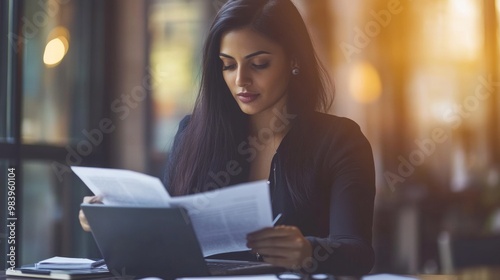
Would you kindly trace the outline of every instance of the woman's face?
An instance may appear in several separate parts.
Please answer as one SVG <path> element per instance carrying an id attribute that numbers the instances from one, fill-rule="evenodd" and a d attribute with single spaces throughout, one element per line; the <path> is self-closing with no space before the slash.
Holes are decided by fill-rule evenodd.
<path id="1" fill-rule="evenodd" d="M 274 108 L 281 109 L 282 106 L 286 105 L 287 97 L 286 89 L 288 85 L 293 65 L 291 60 L 287 58 L 282 47 L 270 40 L 249 28 L 245 28 L 228 32 L 223 35 L 221 41 L 220 58 L 223 64 L 223 76 L 226 83 L 236 101 L 243 112 L 249 115 L 255 115 L 263 113 L 271 113 Z"/>

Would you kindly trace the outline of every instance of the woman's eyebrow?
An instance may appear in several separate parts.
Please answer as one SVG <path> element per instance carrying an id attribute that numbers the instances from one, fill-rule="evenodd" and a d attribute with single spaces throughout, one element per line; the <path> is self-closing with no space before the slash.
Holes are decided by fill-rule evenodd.
<path id="1" fill-rule="evenodd" d="M 246 59 L 248 59 L 255 56 L 263 54 L 271 54 L 270 52 L 264 51 L 259 51 L 252 53 L 244 57 Z M 224 57 L 231 59 L 235 60 L 233 59 L 235 58 L 231 56 L 223 53 L 220 53 L 219 56 Z"/>

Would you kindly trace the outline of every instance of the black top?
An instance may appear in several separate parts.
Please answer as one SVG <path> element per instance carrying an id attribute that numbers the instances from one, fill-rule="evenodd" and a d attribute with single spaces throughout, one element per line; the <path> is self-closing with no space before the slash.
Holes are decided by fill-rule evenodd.
<path id="1" fill-rule="evenodd" d="M 305 272 L 312 273 L 328 273 L 340 275 L 359 275 L 368 273 L 374 264 L 374 254 L 371 243 L 372 239 L 372 225 L 375 189 L 374 163 L 370 145 L 357 124 L 350 119 L 319 113 L 315 113 L 307 123 L 301 122 L 300 118 L 294 121 L 291 128 L 282 141 L 273 159 L 270 174 L 272 207 L 275 216 L 282 212 L 282 217 L 279 224 L 293 225 L 299 228 L 304 236 L 310 241 L 313 247 L 312 267 Z M 304 163 L 306 180 L 312 187 L 306 203 L 294 205 L 286 184 L 287 154 L 306 151 L 307 157 Z M 182 141 L 182 132 L 189 123 L 189 115 L 180 122 L 173 149 Z M 239 178 L 231 178 L 231 184 L 247 181 L 249 165 L 241 165 L 246 169 Z M 245 259 L 251 255 L 239 253 L 222 255 L 226 257 Z M 300 141 L 289 141 L 292 137 Z M 291 146 L 298 142 L 300 146 Z M 242 158 L 249 158 L 248 154 Z"/>

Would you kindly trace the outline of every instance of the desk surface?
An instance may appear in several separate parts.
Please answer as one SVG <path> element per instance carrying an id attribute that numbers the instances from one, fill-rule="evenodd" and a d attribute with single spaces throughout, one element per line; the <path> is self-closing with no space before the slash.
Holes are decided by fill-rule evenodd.
<path id="1" fill-rule="evenodd" d="M 480 268 L 468 269 L 456 274 L 450 275 L 420 275 L 412 276 L 418 279 L 425 280 L 460 280 L 464 279 L 483 280 L 496 280 L 500 279 L 500 267 L 492 268 L 484 267 L 486 268 Z M 8 277 L 5 275 L 5 271 L 0 271 L 0 280 L 9 280 L 36 279 L 34 278 L 12 277 Z M 361 278 L 351 277 L 336 277 L 336 279 L 343 280 L 355 280 Z M 107 278 L 95 278 L 102 280 L 116 280 L 116 277 L 109 277 Z"/>
<path id="2" fill-rule="evenodd" d="M 458 280 L 459 278 L 458 276 L 454 275 L 420 275 L 415 277 L 419 278 L 417 279 L 428 280 Z M 3 280 L 32 280 L 37 278 L 32 278 L 16 277 L 6 276 L 4 271 L 0 271 L 0 279 Z M 356 280 L 361 278 L 351 277 L 340 277 L 337 279 L 342 280 Z M 105 280 L 112 280 L 110 279 L 116 280 L 116 278 L 114 277 L 109 277 L 107 278 L 96 278 L 94 279 Z M 495 278 L 473 278 L 471 279 L 484 280 L 488 280 L 493 279 Z M 498 276 L 496 279 L 499 279 Z"/>

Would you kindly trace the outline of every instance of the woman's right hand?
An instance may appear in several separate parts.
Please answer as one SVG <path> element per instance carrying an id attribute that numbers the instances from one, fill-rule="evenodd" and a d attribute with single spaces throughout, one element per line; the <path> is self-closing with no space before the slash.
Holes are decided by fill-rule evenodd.
<path id="1" fill-rule="evenodd" d="M 85 216 L 84 212 L 80 209 L 79 214 L 79 220 L 83 230 L 90 233 L 91 229 Z M 83 198 L 83 203 L 91 204 L 100 203 L 102 204 L 102 198 L 98 196 L 87 196 Z"/>

